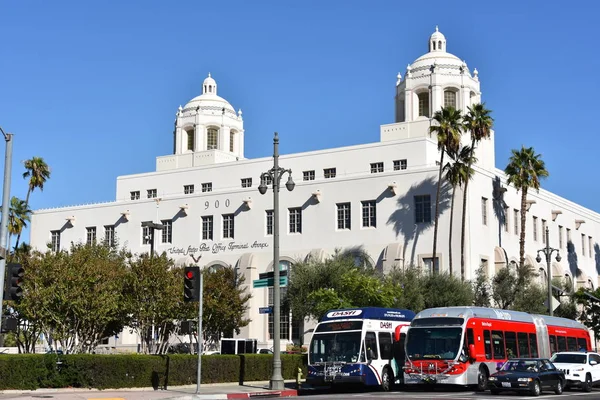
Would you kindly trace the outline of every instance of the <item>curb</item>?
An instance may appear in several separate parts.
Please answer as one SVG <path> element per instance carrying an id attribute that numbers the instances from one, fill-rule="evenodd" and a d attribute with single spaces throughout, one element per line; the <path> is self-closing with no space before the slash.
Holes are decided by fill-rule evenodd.
<path id="1" fill-rule="evenodd" d="M 248 392 L 240 393 L 218 394 L 196 394 L 173 397 L 164 400 L 220 400 L 258 398 L 273 398 L 296 397 L 298 396 L 298 391 L 294 389 L 285 389 L 287 390 L 275 391 L 270 391 Z"/>

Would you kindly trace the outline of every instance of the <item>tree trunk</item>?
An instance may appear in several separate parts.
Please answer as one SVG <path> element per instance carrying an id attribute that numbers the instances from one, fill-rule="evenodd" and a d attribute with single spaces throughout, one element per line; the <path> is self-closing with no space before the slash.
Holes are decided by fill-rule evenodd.
<path id="1" fill-rule="evenodd" d="M 453 218 L 454 206 L 455 198 L 456 186 L 453 187 L 453 188 L 451 200 L 450 221 L 449 234 L 449 271 L 450 275 L 453 275 L 453 263 L 452 248 Z"/>
<path id="2" fill-rule="evenodd" d="M 31 187 L 29 187 L 28 190 L 26 197 L 25 204 L 25 209 L 27 209 L 31 191 L 32 191 Z M 17 236 L 14 249 L 15 252 L 15 254 L 18 247 L 21 235 L 21 233 L 20 231 L 17 235 Z M 9 246 L 8 246 L 9 248 L 11 247 Z"/>
<path id="3" fill-rule="evenodd" d="M 444 149 L 441 150 L 439 172 L 437 189 L 436 202 L 435 212 L 434 231 L 433 245 L 432 264 L 432 271 L 435 271 L 436 260 L 437 242 L 438 225 L 440 196 L 441 191 L 442 179 L 443 162 L 444 156 Z"/>
<path id="4" fill-rule="evenodd" d="M 521 208 L 520 212 L 521 220 L 521 228 L 519 244 L 520 244 L 520 252 L 519 265 L 522 272 L 525 264 L 525 241 L 526 223 L 527 191 L 527 187 L 523 187 L 522 189 Z"/>
<path id="5" fill-rule="evenodd" d="M 464 186 L 463 199 L 462 215 L 461 232 L 461 280 L 464 281 L 465 279 L 465 244 L 466 232 L 465 234 L 466 226 L 466 218 L 467 200 L 468 186 L 470 178 L 466 178 Z M 472 140 L 468 166 L 467 167 L 468 172 L 471 170 L 472 166 L 471 160 L 473 156 L 475 144 L 475 140 Z"/>

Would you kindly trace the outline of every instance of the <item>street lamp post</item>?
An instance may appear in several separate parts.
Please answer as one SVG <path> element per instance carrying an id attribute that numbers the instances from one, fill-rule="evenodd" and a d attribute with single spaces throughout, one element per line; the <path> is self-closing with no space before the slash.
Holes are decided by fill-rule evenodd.
<path id="1" fill-rule="evenodd" d="M 266 172 L 262 173 L 260 179 L 259 192 L 264 195 L 267 191 L 266 178 L 270 177 L 272 181 L 273 195 L 273 267 L 274 271 L 273 290 L 273 371 L 270 383 L 270 389 L 275 390 L 284 390 L 284 382 L 281 370 L 280 345 L 280 279 L 279 256 L 279 190 L 281 178 L 287 173 L 288 175 L 288 180 L 285 185 L 288 191 L 293 191 L 295 184 L 292 179 L 291 169 L 284 169 L 279 166 L 279 152 L 278 148 L 279 142 L 278 133 L 275 131 L 273 141 L 274 151 L 273 156 L 274 164 L 273 168 Z"/>
<path id="2" fill-rule="evenodd" d="M 12 163 L 13 135 L 10 133 L 6 134 L 0 126 L 0 131 L 4 137 L 6 143 L 6 147 L 2 201 L 2 206 L 0 228 L 0 327 L 2 324 L 3 295 L 6 260 L 9 254 L 8 227 L 8 218 L 10 206 L 11 167 Z"/>
<path id="3" fill-rule="evenodd" d="M 546 227 L 545 236 L 546 247 L 537 251 L 537 255 L 536 260 L 539 264 L 542 260 L 540 253 L 544 253 L 547 266 L 547 268 L 548 302 L 549 315 L 553 317 L 552 298 L 552 285 L 551 260 L 552 252 L 556 251 L 556 261 L 559 262 L 561 261 L 561 257 L 559 253 L 559 249 L 551 248 L 549 244 L 549 229 L 550 228 Z"/>

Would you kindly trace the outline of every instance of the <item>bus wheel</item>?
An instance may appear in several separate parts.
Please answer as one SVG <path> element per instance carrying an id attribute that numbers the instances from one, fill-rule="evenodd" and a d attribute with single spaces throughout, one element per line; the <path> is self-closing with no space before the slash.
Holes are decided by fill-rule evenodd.
<path id="1" fill-rule="evenodd" d="M 385 390 L 386 392 L 391 390 L 392 382 L 392 376 L 388 367 L 385 367 L 382 372 L 381 382 L 381 386 L 384 392 Z"/>
<path id="2" fill-rule="evenodd" d="M 480 392 L 488 390 L 487 389 L 488 377 L 488 373 L 487 369 L 483 366 L 479 368 L 478 377 L 478 381 L 476 390 Z"/>

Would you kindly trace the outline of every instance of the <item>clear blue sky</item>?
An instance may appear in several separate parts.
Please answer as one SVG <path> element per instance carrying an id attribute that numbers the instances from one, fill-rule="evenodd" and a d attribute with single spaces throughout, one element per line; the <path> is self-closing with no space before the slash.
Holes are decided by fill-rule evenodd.
<path id="1" fill-rule="evenodd" d="M 244 113 L 247 158 L 271 156 L 273 131 L 280 132 L 282 154 L 379 141 L 379 125 L 393 122 L 395 75 L 427 50 L 427 40 L 437 24 L 446 37 L 448 50 L 479 70 L 483 97 L 496 119 L 496 165 L 503 169 L 513 148 L 532 145 L 544 158 L 551 177 L 542 183 L 544 188 L 600 212 L 600 191 L 597 180 L 599 135 L 593 126 L 598 104 L 600 60 L 597 19 L 600 6 L 594 1 L 411 2 L 401 1 L 164 1 L 150 0 L 106 1 L 4 1 L 0 6 L 0 126 L 15 134 L 12 194 L 24 198 L 26 191 L 22 160 L 41 155 L 52 168 L 52 176 L 42 193 L 36 191 L 31 198 L 32 209 L 114 200 L 116 176 L 153 171 L 156 156 L 171 154 L 174 116 L 178 107 L 201 92 L 201 83 L 210 70 L 219 85 L 219 94 Z"/>

